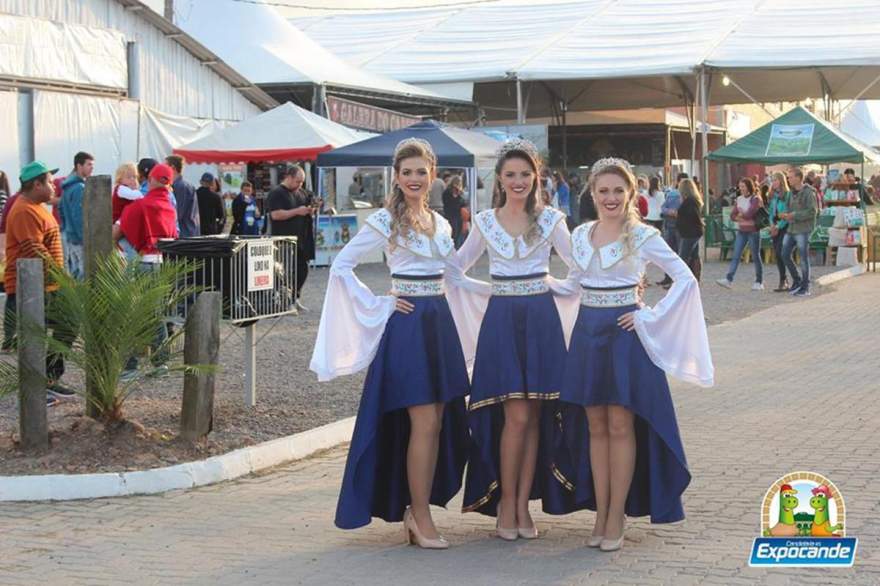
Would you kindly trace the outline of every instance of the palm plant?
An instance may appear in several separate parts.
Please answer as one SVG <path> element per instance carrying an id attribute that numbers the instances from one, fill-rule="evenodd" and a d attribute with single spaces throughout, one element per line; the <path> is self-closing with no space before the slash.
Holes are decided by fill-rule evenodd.
<path id="1" fill-rule="evenodd" d="M 175 262 L 162 263 L 154 270 L 143 270 L 138 262 L 128 263 L 115 253 L 97 259 L 95 272 L 81 282 L 57 267 L 50 267 L 47 278 L 59 284 L 47 308 L 47 322 L 63 328 L 75 336 L 74 344 L 68 345 L 41 331 L 36 334 L 47 343 L 48 351 L 60 354 L 68 361 L 78 366 L 85 374 L 88 387 L 85 393 L 88 413 L 107 424 L 123 420 L 123 403 L 137 387 L 135 383 L 148 374 L 148 368 L 139 369 L 137 375 L 122 381 L 121 376 L 130 358 L 141 353 L 154 342 L 165 320 L 186 297 L 194 293 L 194 289 L 178 287 L 193 266 Z M 173 351 L 176 339 L 183 333 L 179 330 L 153 349 L 153 355 L 167 356 L 175 370 L 202 369 L 197 366 L 184 366 L 179 364 L 180 351 Z M 14 368 L 0 367 L 0 378 L 5 379 L 4 388 L 17 379 Z"/>

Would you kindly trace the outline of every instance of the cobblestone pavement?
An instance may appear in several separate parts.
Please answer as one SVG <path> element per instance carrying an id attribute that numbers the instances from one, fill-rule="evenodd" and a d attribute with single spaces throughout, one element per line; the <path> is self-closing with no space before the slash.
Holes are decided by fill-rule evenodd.
<path id="1" fill-rule="evenodd" d="M 624 550 L 607 555 L 584 547 L 594 517 L 589 511 L 557 518 L 536 514 L 543 538 L 533 542 L 506 543 L 492 537 L 492 520 L 476 515 L 459 515 L 459 501 L 435 513 L 438 525 L 454 546 L 447 552 L 432 552 L 404 546 L 401 526 L 377 522 L 362 530 L 345 532 L 331 526 L 345 453 L 342 448 L 236 482 L 160 496 L 78 502 L 0 505 L 0 584 L 510 584 L 880 584 L 880 460 L 877 456 L 880 403 L 877 399 L 880 275 L 866 275 L 848 281 L 836 291 L 712 327 L 710 333 L 717 370 L 717 387 L 708 390 L 674 383 L 673 392 L 694 481 L 684 496 L 687 519 L 680 524 L 652 526 L 644 519 L 631 519 Z M 860 539 L 855 568 L 766 570 L 746 567 L 749 548 L 758 531 L 760 503 L 767 488 L 779 475 L 808 468 L 834 480 L 846 498 L 848 534 Z"/>

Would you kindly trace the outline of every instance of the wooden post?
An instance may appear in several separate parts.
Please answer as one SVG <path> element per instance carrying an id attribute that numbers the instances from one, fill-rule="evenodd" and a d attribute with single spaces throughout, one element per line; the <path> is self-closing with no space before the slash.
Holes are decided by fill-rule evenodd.
<path id="1" fill-rule="evenodd" d="M 40 330 L 45 331 L 45 302 L 43 261 L 39 259 L 19 259 L 16 265 L 16 288 L 19 389 L 19 413 L 21 446 L 23 450 L 32 452 L 45 450 L 49 448 L 48 435 L 46 395 L 46 345 L 40 334 Z"/>
<path id="2" fill-rule="evenodd" d="M 96 269 L 98 259 L 105 257 L 113 251 L 112 228 L 112 184 L 110 175 L 100 175 L 87 178 L 84 194 L 83 205 L 84 266 L 85 274 L 88 278 Z"/>
<path id="3" fill-rule="evenodd" d="M 91 278 L 97 269 L 99 260 L 107 257 L 113 252 L 112 225 L 111 177 L 107 175 L 98 175 L 87 178 L 85 187 L 83 203 L 84 268 L 86 279 Z M 86 411 L 87 415 L 94 418 L 98 416 L 98 409 L 95 401 L 89 400 L 98 394 L 94 383 L 86 372 Z"/>
<path id="4" fill-rule="evenodd" d="M 222 297 L 220 292 L 204 292 L 199 295 L 188 316 L 185 327 L 184 356 L 184 364 L 189 365 L 217 366 L 220 341 L 220 320 Z M 181 417 L 181 436 L 187 441 L 196 441 L 206 436 L 212 430 L 215 383 L 215 372 L 193 373 L 187 372 L 184 377 L 184 387 Z"/>

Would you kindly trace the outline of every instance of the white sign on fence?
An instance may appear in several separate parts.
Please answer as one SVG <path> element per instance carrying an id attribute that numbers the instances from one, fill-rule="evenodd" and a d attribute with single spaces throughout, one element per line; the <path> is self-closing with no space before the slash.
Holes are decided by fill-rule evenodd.
<path id="1" fill-rule="evenodd" d="M 274 246 L 271 239 L 261 239 L 257 240 L 250 240 L 247 244 L 247 292 L 274 289 Z"/>

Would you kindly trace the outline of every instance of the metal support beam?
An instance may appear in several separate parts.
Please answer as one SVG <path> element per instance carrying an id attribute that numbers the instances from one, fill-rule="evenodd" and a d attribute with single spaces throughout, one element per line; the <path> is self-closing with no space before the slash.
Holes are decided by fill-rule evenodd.
<path id="1" fill-rule="evenodd" d="M 517 124 L 525 124 L 525 113 L 523 97 L 522 90 L 522 85 L 521 80 L 517 78 L 516 81 L 517 114 Z"/>

